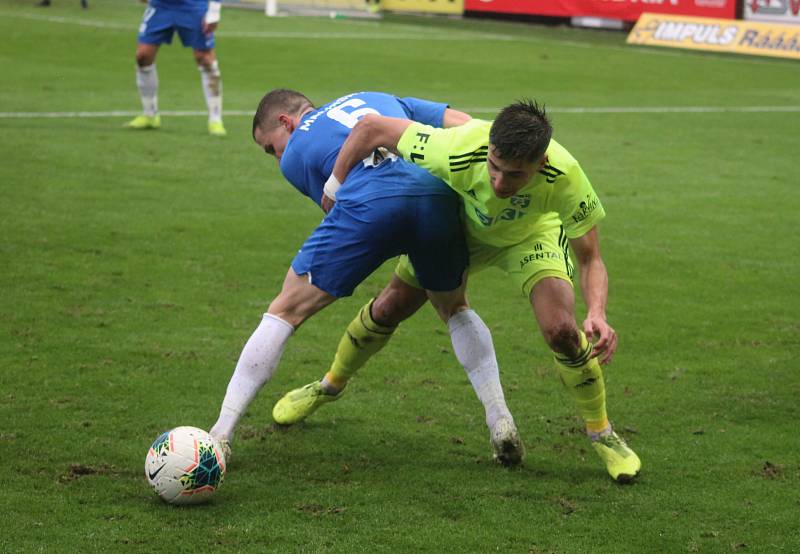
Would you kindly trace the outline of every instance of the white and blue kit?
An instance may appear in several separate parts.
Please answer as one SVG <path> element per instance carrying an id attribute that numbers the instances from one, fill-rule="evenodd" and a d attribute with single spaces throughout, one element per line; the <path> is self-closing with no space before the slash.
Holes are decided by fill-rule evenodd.
<path id="1" fill-rule="evenodd" d="M 447 291 L 459 287 L 469 259 L 460 219 L 461 207 L 457 196 L 445 183 L 421 168 L 390 155 L 381 156 L 377 155 L 354 167 L 337 193 L 334 207 L 303 245 L 291 265 L 297 275 L 308 274 L 312 284 L 335 297 L 349 296 L 357 286 L 386 260 L 401 254 L 408 254 L 421 285 L 428 290 Z M 290 137 L 280 161 L 280 167 L 285 179 L 320 206 L 325 181 L 331 173 L 340 148 L 358 119 L 369 113 L 414 120 L 438 127 L 442 125 L 446 105 L 413 98 L 398 98 L 384 93 L 360 92 L 342 97 L 305 115 Z"/>
<path id="2" fill-rule="evenodd" d="M 203 20 L 207 12 L 209 4 L 208 0 L 149 0 L 149 4 L 145 10 L 142 22 L 139 29 L 138 42 L 152 45 L 171 44 L 174 33 L 177 32 L 184 47 L 191 47 L 196 50 L 208 50 L 213 48 L 215 43 L 213 32 L 207 35 L 202 32 Z"/>

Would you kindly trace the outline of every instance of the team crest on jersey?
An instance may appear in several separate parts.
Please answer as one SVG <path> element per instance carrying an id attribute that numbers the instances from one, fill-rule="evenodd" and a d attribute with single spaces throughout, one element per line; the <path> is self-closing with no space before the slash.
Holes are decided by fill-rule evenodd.
<path id="1" fill-rule="evenodd" d="M 531 199 L 529 194 L 524 194 L 522 195 L 516 195 L 511 197 L 510 201 L 513 206 L 517 206 L 522 209 L 526 208 L 530 205 Z"/>
<path id="2" fill-rule="evenodd" d="M 509 200 L 512 207 L 504 208 L 499 215 L 494 217 L 482 212 L 476 206 L 474 209 L 476 216 L 483 225 L 488 227 L 500 221 L 512 221 L 520 218 L 528 214 L 524 209 L 530 206 L 531 199 L 529 194 L 511 196 Z"/>

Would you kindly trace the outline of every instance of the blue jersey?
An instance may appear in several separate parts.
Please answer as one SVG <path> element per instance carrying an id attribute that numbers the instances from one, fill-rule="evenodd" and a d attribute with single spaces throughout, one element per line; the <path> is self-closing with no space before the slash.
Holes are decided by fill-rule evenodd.
<path id="1" fill-rule="evenodd" d="M 288 141 L 280 162 L 280 168 L 285 178 L 297 189 L 320 205 L 324 184 L 331 174 L 340 149 L 348 135 L 359 119 L 368 114 L 375 114 L 423 122 L 441 128 L 446 105 L 413 98 L 398 98 L 389 94 L 373 92 L 360 92 L 347 95 L 310 112 L 303 117 Z M 353 168 L 337 195 L 337 202 L 342 203 L 367 201 L 374 198 L 398 196 L 446 195 L 451 193 L 446 184 L 426 171 L 393 155 L 383 156 L 374 156 Z"/>
<path id="2" fill-rule="evenodd" d="M 177 10 L 184 11 L 202 12 L 205 13 L 208 8 L 208 0 L 149 0 L 149 4 L 151 7 Z"/>

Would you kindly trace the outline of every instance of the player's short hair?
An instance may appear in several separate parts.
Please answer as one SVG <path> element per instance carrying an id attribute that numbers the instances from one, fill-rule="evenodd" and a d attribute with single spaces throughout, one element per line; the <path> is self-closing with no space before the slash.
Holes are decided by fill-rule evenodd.
<path id="1" fill-rule="evenodd" d="M 552 136 L 552 126 L 546 114 L 544 106 L 540 106 L 537 102 L 527 98 L 523 98 L 501 110 L 491 126 L 489 139 L 496 155 L 503 160 L 524 160 L 528 162 L 538 162 L 546 151 Z"/>
<path id="2" fill-rule="evenodd" d="M 266 94 L 261 100 L 254 116 L 252 132 L 254 137 L 257 127 L 263 130 L 269 130 L 278 125 L 276 116 L 283 113 L 293 116 L 299 113 L 309 107 L 314 107 L 311 101 L 301 93 L 290 89 L 274 89 Z"/>

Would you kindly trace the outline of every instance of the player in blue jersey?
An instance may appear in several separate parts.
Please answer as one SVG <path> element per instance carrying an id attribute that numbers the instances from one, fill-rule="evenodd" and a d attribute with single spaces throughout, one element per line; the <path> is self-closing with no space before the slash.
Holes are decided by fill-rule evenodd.
<path id="1" fill-rule="evenodd" d="M 137 71 L 136 80 L 143 108 L 143 114 L 126 123 L 126 127 L 139 130 L 156 129 L 161 127 L 157 96 L 159 83 L 155 63 L 160 44 L 170 44 L 176 31 L 184 47 L 191 47 L 200 73 L 202 86 L 208 109 L 208 132 L 214 136 L 225 136 L 226 132 L 222 120 L 222 84 L 219 66 L 214 49 L 214 33 L 220 20 L 221 2 L 214 0 L 150 0 L 144 14 L 139 30 L 136 54 Z"/>
<path id="2" fill-rule="evenodd" d="M 484 407 L 496 460 L 506 464 L 519 464 L 525 451 L 507 406 L 499 380 L 499 372 L 489 329 L 467 304 L 465 293 L 468 256 L 459 215 L 461 208 L 457 197 L 442 181 L 419 168 L 384 152 L 374 152 L 353 170 L 332 209 L 303 245 L 291 264 L 279 295 L 272 301 L 261 322 L 244 347 L 227 389 L 218 421 L 210 431 L 226 448 L 244 411 L 275 370 L 287 340 L 302 323 L 338 298 L 351 295 L 355 287 L 389 258 L 406 253 L 413 262 L 420 281 L 440 317 L 448 325 L 454 350 Z M 439 127 L 455 126 L 469 120 L 469 116 L 440 104 L 412 98 L 400 99 L 387 94 L 366 92 L 347 95 L 317 109 L 302 93 L 279 88 L 264 96 L 253 119 L 253 138 L 266 153 L 277 157 L 284 177 L 300 192 L 322 207 L 325 187 L 333 195 L 327 182 L 340 148 L 357 121 L 366 114 L 381 114 L 405 117 Z M 358 355 L 368 357 L 383 346 L 395 327 L 371 310 L 372 301 L 362 308 L 359 320 L 348 328 L 348 341 L 360 342 L 363 348 Z M 306 387 L 302 393 L 309 402 L 338 399 L 338 383 L 329 376 Z"/>

